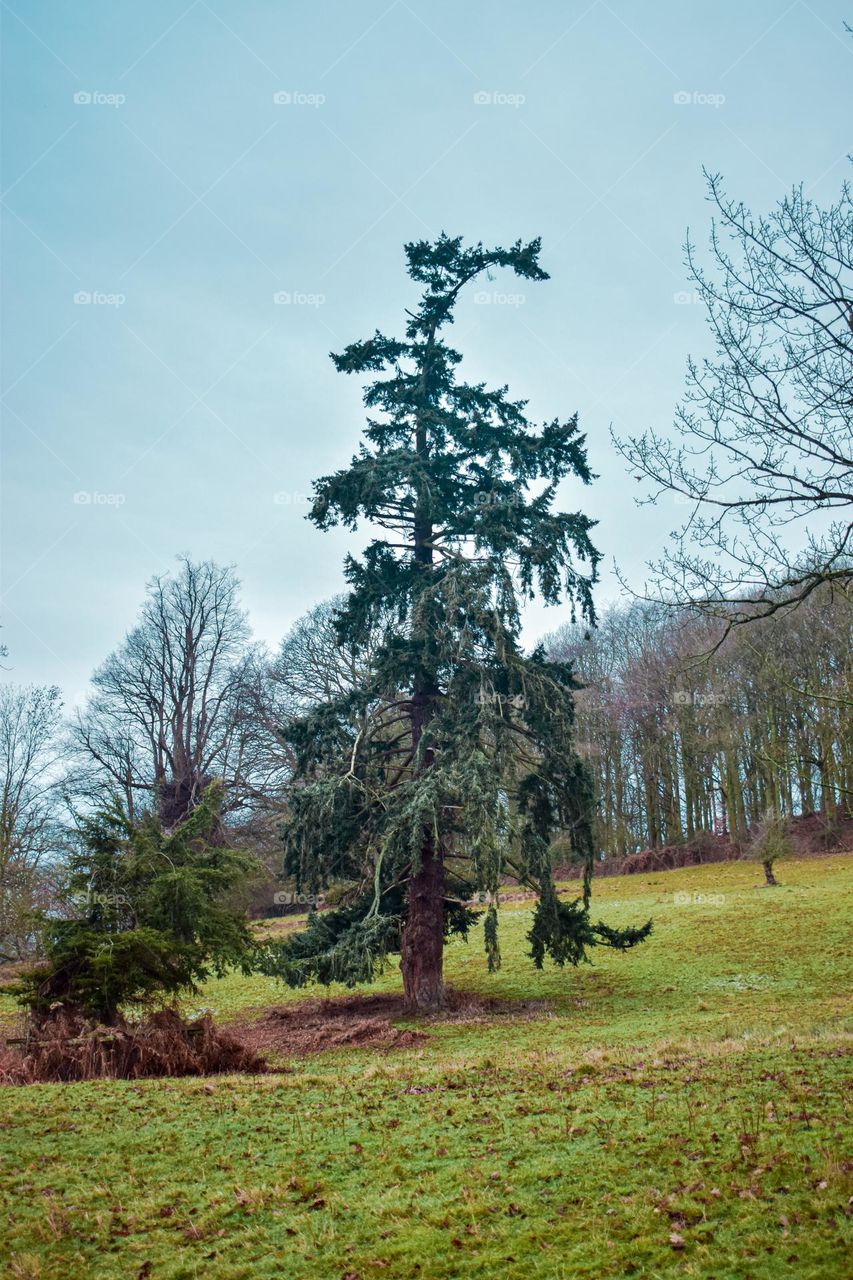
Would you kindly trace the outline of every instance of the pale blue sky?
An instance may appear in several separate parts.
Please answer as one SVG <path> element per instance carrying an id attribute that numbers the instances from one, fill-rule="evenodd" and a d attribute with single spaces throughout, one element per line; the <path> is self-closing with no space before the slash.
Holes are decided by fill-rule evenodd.
<path id="1" fill-rule="evenodd" d="M 565 506 L 581 505 L 600 520 L 596 538 L 607 559 L 599 603 L 619 594 L 610 569 L 615 558 L 636 582 L 684 508 L 634 509 L 635 484 L 609 442 L 608 430 L 668 429 L 689 353 L 705 347 L 701 307 L 682 300 L 684 230 L 704 240 L 708 225 L 701 166 L 724 173 L 730 192 L 763 211 L 800 180 L 818 201 L 832 199 L 848 172 L 851 42 L 835 0 L 722 0 L 715 4 L 464 0 L 339 0 L 297 5 L 283 0 L 13 2 L 2 5 L 5 133 L 3 629 L 13 679 L 60 683 L 70 701 L 81 697 L 89 673 L 131 626 L 147 578 L 170 567 L 177 552 L 236 563 L 257 635 L 272 644 L 310 605 L 340 589 L 346 533 L 321 534 L 303 518 L 312 479 L 347 462 L 361 425 L 359 385 L 335 373 L 327 353 L 378 328 L 395 334 L 414 293 L 403 271 L 402 242 L 442 231 L 494 243 L 541 235 L 549 282 L 537 286 L 500 276 L 487 286 L 495 301 L 462 303 L 453 337 L 467 356 L 464 370 L 528 397 L 537 418 L 580 412 L 599 480 L 588 490 L 566 485 Z M 530 638 L 560 623 L 565 611 L 532 608 L 526 628 Z"/>

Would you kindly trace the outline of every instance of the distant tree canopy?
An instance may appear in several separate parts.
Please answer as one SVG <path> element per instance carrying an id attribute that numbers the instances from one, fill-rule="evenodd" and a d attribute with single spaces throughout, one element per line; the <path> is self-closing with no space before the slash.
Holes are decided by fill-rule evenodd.
<path id="1" fill-rule="evenodd" d="M 270 969 L 291 982 L 369 979 L 385 952 L 400 951 L 406 1002 L 411 1009 L 433 1009 L 443 1002 L 442 951 L 447 934 L 467 931 L 474 917 L 465 904 L 475 890 L 497 895 L 503 874 L 510 872 L 540 895 L 529 940 L 534 961 L 578 962 L 597 943 L 625 948 L 647 936 L 649 926 L 620 932 L 590 921 L 590 783 L 573 747 L 574 681 L 569 665 L 548 663 L 540 650 L 527 657 L 519 645 L 519 601 L 538 591 L 551 603 L 565 596 L 585 617 L 593 618 L 592 589 L 599 555 L 590 538 L 589 517 L 552 510 L 557 485 L 567 475 L 588 483 L 591 477 L 576 418 L 535 427 L 506 389 L 462 382 L 456 376 L 461 355 L 441 337 L 464 287 L 485 272 L 504 267 L 529 280 L 543 280 L 539 241 L 490 250 L 444 237 L 405 246 L 410 277 L 424 287 L 401 340 L 377 333 L 332 357 L 341 373 L 381 375 L 367 383 L 365 440 L 349 467 L 317 481 L 311 519 L 322 529 L 364 521 L 383 530 L 359 560 L 348 556 L 345 570 L 351 593 L 333 621 L 341 650 L 372 659 L 285 731 L 297 758 L 285 832 L 286 867 L 302 887 L 317 892 L 331 880 L 348 882 L 352 891 L 341 909 L 313 917 L 306 933 L 270 953 Z M 587 869 L 581 897 L 568 904 L 557 899 L 550 861 L 551 836 L 567 828 Z M 496 910 L 490 905 L 484 927 L 490 966 L 499 963 Z"/>
<path id="2" fill-rule="evenodd" d="M 671 551 L 651 567 L 656 575 L 647 595 L 679 605 L 691 604 L 724 621 L 725 629 L 794 607 L 825 582 L 849 593 L 853 579 L 853 201 L 846 183 L 836 203 L 821 209 L 796 188 L 766 217 L 754 216 L 742 203 L 726 198 L 720 177 L 708 176 L 708 192 L 717 220 L 711 225 L 711 266 L 704 267 L 691 240 L 685 245 L 690 278 L 706 310 L 715 352 L 705 360 L 689 362 L 687 391 L 676 418 L 676 439 L 653 431 L 616 442 L 633 470 L 653 484 L 652 502 L 662 494 L 675 495 L 689 508 Z"/>
<path id="3" fill-rule="evenodd" d="M 783 816 L 820 811 L 829 835 L 838 818 L 853 812 L 853 602 L 828 586 L 816 589 L 795 613 L 763 618 L 724 637 L 725 621 L 697 618 L 695 612 L 641 602 L 608 608 L 595 631 L 567 624 L 545 640 L 548 652 L 560 662 L 571 662 L 584 688 L 577 696 L 578 748 L 594 777 L 596 802 L 595 847 L 613 857 L 691 840 L 702 832 L 725 832 L 741 839 L 771 811 Z"/>
<path id="4" fill-rule="evenodd" d="M 381 641 L 391 619 L 381 617 L 372 633 L 358 650 L 341 642 L 337 624 L 338 615 L 346 603 L 346 596 L 341 595 L 319 603 L 298 619 L 285 637 L 270 667 L 270 679 L 279 699 L 279 711 L 285 714 L 297 714 L 319 703 L 347 695 L 368 678 L 375 652 Z"/>
<path id="5" fill-rule="evenodd" d="M 32 912 L 44 902 L 48 864 L 61 853 L 59 766 L 61 748 L 60 727 L 62 706 L 59 689 L 54 686 L 25 686 L 6 684 L 0 687 L 0 960 L 15 960 L 29 953 L 33 938 Z"/>

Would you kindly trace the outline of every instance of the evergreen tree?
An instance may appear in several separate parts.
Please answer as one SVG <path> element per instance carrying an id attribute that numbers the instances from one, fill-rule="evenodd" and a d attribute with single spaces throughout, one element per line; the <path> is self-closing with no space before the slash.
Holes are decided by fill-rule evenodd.
<path id="1" fill-rule="evenodd" d="M 57 1008 L 111 1025 L 119 1019 L 123 1005 L 142 1005 L 195 988 L 203 979 L 236 966 L 249 973 L 256 943 L 242 912 L 229 903 L 229 894 L 257 869 L 251 856 L 223 847 L 220 837 L 221 784 L 211 783 L 188 818 L 168 834 L 153 814 L 134 824 L 117 808 L 84 820 L 80 847 L 70 860 L 68 889 L 80 907 L 66 919 L 46 918 L 42 924 L 44 960 L 28 971 L 11 988 L 38 1020 Z"/>
<path id="2" fill-rule="evenodd" d="M 509 874 L 539 894 L 530 940 L 533 962 L 578 963 L 594 943 L 626 949 L 646 937 L 651 925 L 620 931 L 590 921 L 591 797 L 588 777 L 572 746 L 573 690 L 577 688 L 569 664 L 548 662 L 541 648 L 526 657 L 520 646 L 519 602 L 538 591 L 548 603 L 568 598 L 573 614 L 595 621 L 591 591 L 599 559 L 585 514 L 552 511 L 557 485 L 567 475 L 592 480 L 576 417 L 535 428 L 506 389 L 456 380 L 461 355 L 442 338 L 462 289 L 491 268 L 507 267 L 529 281 L 548 279 L 539 264 L 540 240 L 489 250 L 444 236 L 406 246 L 409 276 L 424 287 L 418 309 L 409 312 L 404 340 L 376 334 L 331 357 L 340 373 L 381 375 L 367 384 L 365 441 L 348 467 L 316 482 L 311 518 L 321 529 L 364 521 L 380 530 L 359 560 L 349 555 L 344 569 L 351 591 L 336 619 L 339 642 L 353 651 L 373 648 L 370 671 L 352 692 L 319 705 L 285 730 L 298 761 L 285 832 L 285 869 L 303 888 L 317 892 L 331 881 L 348 881 L 352 889 L 339 910 L 312 916 L 307 930 L 291 942 L 269 947 L 264 966 L 291 983 L 369 980 L 387 952 L 400 952 L 407 1008 L 420 1011 L 441 1007 L 443 942 L 453 931 L 465 934 L 477 916 L 466 905 L 475 891 L 487 895 L 485 937 L 490 969 L 499 964 L 495 902 L 502 876 Z M 568 831 L 584 864 L 583 893 L 572 903 L 557 900 L 548 848 L 556 831 Z"/>

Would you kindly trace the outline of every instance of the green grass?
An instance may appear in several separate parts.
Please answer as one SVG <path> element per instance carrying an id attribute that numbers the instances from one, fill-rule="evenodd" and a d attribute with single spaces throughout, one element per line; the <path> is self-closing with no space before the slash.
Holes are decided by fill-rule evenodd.
<path id="1" fill-rule="evenodd" d="M 535 972 L 525 954 L 530 904 L 506 908 L 502 918 L 503 968 L 488 976 L 479 935 L 447 949 L 447 978 L 456 988 L 551 1003 L 537 1015 L 429 1025 L 429 1039 L 408 1050 L 339 1052 L 290 1063 L 269 1077 L 34 1087 L 4 1090 L 0 1150 L 1 1274 L 20 1280 L 138 1277 L 160 1280 L 310 1280 L 477 1277 L 695 1277 L 703 1280 L 828 1279 L 845 1275 L 851 1154 L 845 1164 L 845 1068 L 849 1063 L 850 909 L 853 861 L 838 857 L 783 864 L 779 890 L 760 889 L 761 869 L 736 863 L 597 882 L 596 904 L 609 923 L 656 921 L 650 942 L 627 956 L 604 952 L 582 970 Z M 318 993 L 290 993 L 270 981 L 232 977 L 209 983 L 193 1005 L 213 1008 L 219 1019 Z M 379 978 L 378 989 L 399 989 L 396 965 Z"/>

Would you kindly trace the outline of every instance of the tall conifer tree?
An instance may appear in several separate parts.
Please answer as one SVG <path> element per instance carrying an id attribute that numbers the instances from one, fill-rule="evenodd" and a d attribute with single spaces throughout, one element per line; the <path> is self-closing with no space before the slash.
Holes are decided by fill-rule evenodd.
<path id="1" fill-rule="evenodd" d="M 286 729 L 299 759 L 285 832 L 285 866 L 304 889 L 318 891 L 335 880 L 352 886 L 337 910 L 312 915 L 308 930 L 268 953 L 267 966 L 291 983 L 369 980 L 386 954 L 399 951 L 407 1008 L 428 1011 L 443 1004 L 442 953 L 447 936 L 466 932 L 477 916 L 466 905 L 477 892 L 486 901 L 485 938 L 490 969 L 499 965 L 496 901 L 502 877 L 509 875 L 536 890 L 538 900 L 529 937 L 533 962 L 579 963 L 593 944 L 627 948 L 646 937 L 651 925 L 620 931 L 590 920 L 591 798 L 589 779 L 572 745 L 574 679 L 569 665 L 547 661 L 541 648 L 526 656 L 520 645 L 519 603 L 538 591 L 549 604 L 567 598 L 573 615 L 595 621 L 591 590 L 600 556 L 590 539 L 592 521 L 583 514 L 552 511 L 557 485 L 566 476 L 592 480 L 576 417 L 535 428 L 509 390 L 457 380 L 461 355 L 443 339 L 461 291 L 484 273 L 503 267 L 532 282 L 549 278 L 539 264 L 540 240 L 491 250 L 443 235 L 436 241 L 407 244 L 408 273 L 424 290 L 400 340 L 377 333 L 331 357 L 339 372 L 367 376 L 365 439 L 349 466 L 316 482 L 311 518 L 321 529 L 365 523 L 378 531 L 360 559 L 347 557 L 348 600 L 336 618 L 341 645 L 374 651 L 369 677 L 348 696 L 318 706 Z M 556 898 L 548 846 L 559 831 L 569 831 L 584 868 L 581 894 L 571 903 Z"/>

